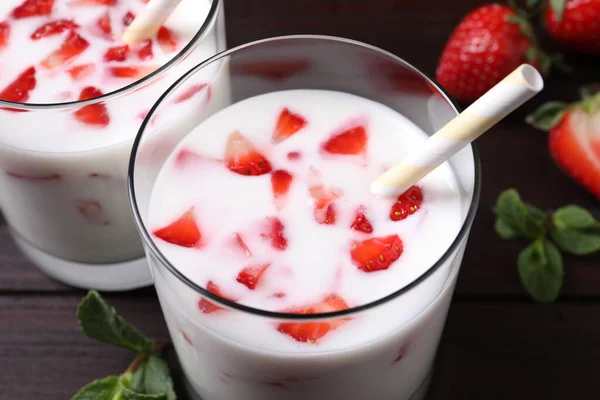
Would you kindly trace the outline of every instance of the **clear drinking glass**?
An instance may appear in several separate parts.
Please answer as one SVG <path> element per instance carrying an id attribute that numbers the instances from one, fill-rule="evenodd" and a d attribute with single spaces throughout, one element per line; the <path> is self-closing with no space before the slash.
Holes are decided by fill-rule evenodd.
<path id="1" fill-rule="evenodd" d="M 77 126 L 67 124 L 68 118 L 61 118 L 65 113 L 70 114 L 89 104 L 105 104 L 109 110 L 118 108 L 131 110 L 132 116 L 129 123 L 118 125 L 130 131 L 128 140 L 105 147 L 73 152 L 56 152 L 34 151 L 16 147 L 0 142 L 0 206 L 17 245 L 30 260 L 50 276 L 74 286 L 107 290 L 123 290 L 148 285 L 152 281 L 143 252 L 143 248 L 132 217 L 127 195 L 127 165 L 134 137 L 144 117 L 135 117 L 142 112 L 149 110 L 160 94 L 185 72 L 194 66 L 226 48 L 223 6 L 221 0 L 184 0 L 179 6 L 194 9 L 193 2 L 206 1 L 209 9 L 206 19 L 199 20 L 196 34 L 183 50 L 154 72 L 131 84 L 92 100 L 53 104 L 23 104 L 0 101 L 0 127 L 13 130 L 15 135 L 41 132 L 47 136 L 58 130 L 78 130 Z M 197 78 L 210 85 L 218 78 L 202 71 Z M 6 111 L 3 107 L 29 111 L 25 112 Z"/>
<path id="2" fill-rule="evenodd" d="M 130 196 L 164 315 L 179 358 L 191 387 L 205 400 L 298 400 L 302 399 L 387 400 L 419 399 L 424 396 L 479 197 L 480 183 L 479 160 L 474 147 L 468 146 L 449 161 L 459 184 L 462 201 L 462 226 L 455 240 L 440 259 L 412 283 L 377 301 L 340 312 L 315 315 L 301 315 L 264 311 L 228 301 L 208 292 L 181 274 L 157 248 L 147 228 L 148 204 L 158 171 L 177 143 L 211 112 L 202 102 L 196 110 L 188 109 L 185 118 L 173 114 L 172 99 L 179 97 L 198 75 L 209 69 L 217 69 L 229 74 L 231 103 L 276 90 L 319 89 L 346 92 L 379 102 L 401 113 L 427 133 L 432 134 L 457 114 L 457 109 L 440 88 L 423 74 L 400 58 L 372 46 L 344 39 L 319 36 L 290 36 L 257 41 L 222 53 L 192 69 L 170 88 L 153 108 L 143 124 L 134 144 L 129 173 Z M 351 340 L 325 352 L 315 346 L 287 352 L 275 351 L 265 339 L 251 333 L 257 324 L 276 324 L 282 321 L 305 322 L 339 318 L 361 319 L 360 330 Z M 198 301 L 205 298 L 229 311 L 218 317 L 198 311 Z"/>

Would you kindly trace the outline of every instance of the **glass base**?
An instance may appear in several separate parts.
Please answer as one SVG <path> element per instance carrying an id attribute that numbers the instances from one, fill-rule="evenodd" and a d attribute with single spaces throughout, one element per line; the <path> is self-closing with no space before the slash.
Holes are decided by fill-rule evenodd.
<path id="1" fill-rule="evenodd" d="M 63 283 L 82 289 L 94 289 L 102 291 L 124 291 L 144 287 L 152 284 L 153 280 L 145 257 L 130 261 L 120 263 L 102 264 L 90 264 L 68 261 L 51 255 L 35 247 L 17 235 L 12 234 L 13 238 L 18 247 L 28 259 L 49 276 Z"/>

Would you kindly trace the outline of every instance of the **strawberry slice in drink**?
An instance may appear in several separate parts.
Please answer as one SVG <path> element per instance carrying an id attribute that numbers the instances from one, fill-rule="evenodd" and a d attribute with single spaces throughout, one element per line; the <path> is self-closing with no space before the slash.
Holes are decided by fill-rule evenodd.
<path id="1" fill-rule="evenodd" d="M 198 83 L 200 84 L 195 84 L 186 89 L 175 99 L 174 103 L 179 103 L 184 102 L 203 90 L 207 89 L 207 98 L 206 102 L 209 103 L 212 93 L 210 85 L 205 83 Z"/>
<path id="2" fill-rule="evenodd" d="M 177 38 L 174 32 L 168 28 L 163 26 L 157 31 L 157 41 L 162 51 L 166 53 L 173 52 L 177 50 Z"/>
<path id="3" fill-rule="evenodd" d="M 268 268 L 269 268 L 270 264 L 264 264 L 262 265 L 254 265 L 248 266 L 242 269 L 238 274 L 236 280 L 240 283 L 244 285 L 249 289 L 254 290 L 259 283 L 262 276 Z"/>
<path id="4" fill-rule="evenodd" d="M 51 14 L 55 0 L 25 0 L 22 4 L 14 9 L 11 14 L 13 18 L 18 19 L 40 16 L 47 16 Z"/>
<path id="5" fill-rule="evenodd" d="M 241 251 L 245 256 L 249 257 L 253 256 L 250 250 L 239 233 L 235 233 L 233 236 L 233 241 L 235 248 Z"/>
<path id="6" fill-rule="evenodd" d="M 100 202 L 96 200 L 92 199 L 80 199 L 75 202 L 75 208 L 80 216 L 87 222 L 94 225 L 104 226 L 109 224 L 104 212 L 103 208 Z"/>
<path id="7" fill-rule="evenodd" d="M 201 298 L 198 303 L 198 307 L 201 312 L 205 314 L 210 314 L 223 309 L 205 298 Z M 209 281 L 207 284 L 206 290 L 222 298 L 235 302 L 236 300 L 228 297 L 223 294 L 219 286 L 214 283 L 213 281 Z"/>
<path id="8" fill-rule="evenodd" d="M 279 115 L 277 123 L 273 134 L 272 141 L 274 143 L 279 143 L 287 139 L 299 131 L 306 126 L 307 122 L 301 115 L 290 112 L 288 108 L 284 108 Z"/>
<path id="9" fill-rule="evenodd" d="M 397 221 L 402 220 L 413 214 L 421 208 L 423 201 L 423 194 L 421 189 L 417 186 L 413 186 L 399 196 L 397 200 L 392 207 L 390 214 L 390 219 L 393 221 Z"/>
<path id="10" fill-rule="evenodd" d="M 85 64 L 74 66 L 66 71 L 71 77 L 75 81 L 80 81 L 90 76 L 94 73 L 96 68 L 94 64 L 90 63 L 91 64 Z"/>
<path id="11" fill-rule="evenodd" d="M 284 80 L 292 76 L 306 71 L 310 69 L 310 63 L 304 59 L 290 59 L 286 60 L 269 60 L 236 64 L 234 66 L 233 73 L 259 77 L 267 80 L 278 81 Z"/>
<path id="12" fill-rule="evenodd" d="M 38 40 L 42 38 L 51 36 L 56 35 L 70 29 L 71 30 L 79 28 L 79 25 L 70 20 L 63 19 L 47 23 L 38 28 L 31 36 L 31 40 Z"/>
<path id="13" fill-rule="evenodd" d="M 365 214 L 366 213 L 365 209 L 362 205 L 357 211 L 353 222 L 351 228 L 357 231 L 367 233 L 373 233 L 373 228 L 371 222 L 367 218 Z"/>
<path id="14" fill-rule="evenodd" d="M 262 238 L 269 241 L 272 247 L 276 250 L 285 250 L 287 247 L 287 239 L 284 233 L 285 228 L 283 224 L 279 218 L 275 217 L 268 217 L 266 222 L 265 229 L 259 234 Z"/>
<path id="15" fill-rule="evenodd" d="M 140 79 L 146 76 L 155 71 L 159 67 L 155 66 L 112 66 L 107 69 L 109 75 L 118 78 L 127 78 Z"/>
<path id="16" fill-rule="evenodd" d="M 330 225 L 335 224 L 337 214 L 334 202 L 339 196 L 338 192 L 326 188 L 323 184 L 309 187 L 309 193 L 314 202 L 314 216 L 316 221 L 320 224 Z"/>
<path id="17" fill-rule="evenodd" d="M 257 151 L 251 142 L 240 133 L 236 131 L 229 136 L 226 146 L 225 155 L 225 163 L 230 170 L 240 175 L 257 176 L 271 172 L 272 168 L 268 160 L 262 154 Z"/>
<path id="18" fill-rule="evenodd" d="M 112 61 L 121 62 L 126 61 L 129 50 L 129 45 L 123 45 L 121 46 L 117 46 L 109 48 L 104 55 L 104 61 L 108 62 Z"/>
<path id="19" fill-rule="evenodd" d="M 277 170 L 272 173 L 271 177 L 271 181 L 274 200 L 275 205 L 277 210 L 283 209 L 287 195 L 294 177 L 288 172 L 284 170 Z"/>
<path id="20" fill-rule="evenodd" d="M 122 21 L 124 26 L 126 27 L 130 25 L 133 21 L 135 19 L 135 15 L 130 11 L 128 11 L 124 16 Z"/>
<path id="21" fill-rule="evenodd" d="M 6 88 L 0 92 L 0 99 L 2 100 L 14 102 L 26 102 L 29 98 L 30 91 L 34 89 L 36 85 L 36 79 L 35 77 L 36 71 L 34 67 L 30 67 L 22 73 L 10 84 Z M 9 109 L 15 111 L 21 111 L 19 110 Z"/>
<path id="22" fill-rule="evenodd" d="M 137 53 L 139 59 L 144 61 L 152 59 L 154 57 L 153 52 L 153 43 L 151 39 L 147 39 L 140 44 Z"/>
<path id="23" fill-rule="evenodd" d="M 108 126 L 110 122 L 110 118 L 105 104 L 101 103 L 96 103 L 85 106 L 81 108 L 74 113 L 76 119 L 85 124 L 100 127 L 104 127 Z M 103 94 L 99 89 L 90 86 L 83 89 L 79 97 L 80 101 L 96 98 L 102 96 Z"/>
<path id="24" fill-rule="evenodd" d="M 360 269 L 365 272 L 374 272 L 388 269 L 392 263 L 399 258 L 403 251 L 403 243 L 397 234 L 384 237 L 377 237 L 361 241 L 354 241 L 350 250 L 352 262 Z"/>
<path id="25" fill-rule="evenodd" d="M 89 46 L 89 42 L 71 30 L 68 36 L 59 49 L 55 50 L 42 61 L 41 64 L 45 69 L 51 69 L 62 66 L 84 52 Z"/>
<path id="26" fill-rule="evenodd" d="M 111 6 L 116 4 L 118 0 L 73 0 L 68 3 L 68 4 L 74 6 Z"/>
<path id="27" fill-rule="evenodd" d="M 282 333 L 289 336 L 299 342 L 315 343 L 329 332 L 337 328 L 346 322 L 348 319 L 340 319 L 336 320 L 320 320 L 312 322 L 289 322 L 277 324 L 277 330 Z M 286 312 L 294 314 L 319 314 L 340 311 L 350 308 L 345 300 L 336 294 L 332 294 L 325 297 L 321 302 L 305 307 L 296 309 L 286 310 Z"/>
<path id="28" fill-rule="evenodd" d="M 366 129 L 362 126 L 357 126 L 335 135 L 322 145 L 322 150 L 328 153 L 343 155 L 354 155 L 363 154 L 366 150 L 368 137 L 367 136 Z"/>
<path id="29" fill-rule="evenodd" d="M 97 20 L 96 25 L 104 35 L 105 37 L 110 38 L 112 37 L 112 29 L 110 13 L 108 10 Z"/>
<path id="30" fill-rule="evenodd" d="M 10 38 L 10 26 L 7 21 L 4 21 L 0 22 L 0 49 L 1 49 L 7 46 Z"/>
<path id="31" fill-rule="evenodd" d="M 193 247 L 199 245 L 201 238 L 201 232 L 195 219 L 192 208 L 182 215 L 177 220 L 162 228 L 157 229 L 153 231 L 153 235 L 169 243 L 184 247 Z"/>

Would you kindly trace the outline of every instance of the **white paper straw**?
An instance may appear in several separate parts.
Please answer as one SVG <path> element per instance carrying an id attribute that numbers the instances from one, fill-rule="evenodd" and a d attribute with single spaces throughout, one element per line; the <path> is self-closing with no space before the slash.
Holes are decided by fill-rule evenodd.
<path id="1" fill-rule="evenodd" d="M 124 43 L 131 46 L 135 45 L 154 36 L 182 0 L 150 0 L 143 10 L 131 23 L 122 34 L 121 38 Z"/>
<path id="2" fill-rule="evenodd" d="M 460 114 L 449 122 L 433 135 L 427 139 L 422 150 L 392 167 L 371 183 L 370 190 L 375 196 L 397 196 L 401 194 L 482 134 L 493 126 L 540 91 L 543 87 L 543 79 L 537 70 L 529 64 L 523 64 L 496 85 Z"/>

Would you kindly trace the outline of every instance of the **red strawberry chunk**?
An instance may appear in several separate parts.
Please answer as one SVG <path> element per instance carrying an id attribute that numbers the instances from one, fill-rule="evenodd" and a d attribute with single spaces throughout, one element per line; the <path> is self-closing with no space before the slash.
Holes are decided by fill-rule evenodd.
<path id="1" fill-rule="evenodd" d="M 92 199 L 82 199 L 75 202 L 75 207 L 79 215 L 89 223 L 96 225 L 104 226 L 109 224 L 104 213 L 101 203 L 96 200 Z"/>
<path id="2" fill-rule="evenodd" d="M 194 217 L 193 213 L 193 209 L 190 209 L 175 221 L 165 227 L 153 231 L 153 234 L 157 237 L 169 243 L 184 247 L 193 247 L 199 244 L 201 237 L 201 233 Z"/>
<path id="3" fill-rule="evenodd" d="M 126 60 L 129 50 L 129 46 L 125 45 L 117 46 L 109 48 L 104 55 L 104 60 L 108 62 L 113 61 L 121 62 Z"/>
<path id="4" fill-rule="evenodd" d="M 54 3 L 54 0 L 25 0 L 22 4 L 14 9 L 11 14 L 14 19 L 19 19 L 37 16 L 47 16 L 51 14 Z"/>
<path id="5" fill-rule="evenodd" d="M 75 81 L 79 81 L 84 79 L 88 77 L 94 73 L 96 68 L 94 64 L 90 63 L 91 64 L 84 64 L 75 66 L 67 70 L 67 72 L 71 77 Z"/>
<path id="6" fill-rule="evenodd" d="M 367 136 L 366 129 L 362 126 L 357 126 L 335 135 L 331 137 L 328 141 L 323 144 L 322 149 L 328 153 L 344 155 L 357 155 L 365 152 L 367 144 Z"/>
<path id="7" fill-rule="evenodd" d="M 105 35 L 105 36 L 110 37 L 112 34 L 112 30 L 110 14 L 108 10 L 97 20 L 96 24 Z"/>
<path id="8" fill-rule="evenodd" d="M 334 203 L 333 205 L 334 200 L 338 198 L 339 194 L 329 189 L 322 185 L 317 185 L 309 187 L 309 193 L 314 201 L 314 214 L 315 220 L 319 223 L 328 225 L 335 224 L 336 220 L 336 211 Z"/>
<path id="9" fill-rule="evenodd" d="M 273 143 L 278 143 L 283 141 L 290 137 L 306 126 L 307 122 L 303 117 L 298 114 L 291 113 L 288 108 L 284 108 L 279 115 L 278 119 L 272 139 Z"/>
<path id="10" fill-rule="evenodd" d="M 10 38 L 10 25 L 5 21 L 1 22 L 0 23 L 0 49 L 7 46 Z"/>
<path id="11" fill-rule="evenodd" d="M 42 61 L 41 64 L 44 68 L 49 69 L 55 68 L 63 65 L 78 56 L 86 50 L 90 43 L 73 31 L 70 31 L 69 35 L 61 47 L 53 52 Z"/>
<path id="12" fill-rule="evenodd" d="M 141 43 L 137 52 L 139 60 L 148 60 L 153 58 L 153 43 L 151 39 L 147 39 Z"/>
<path id="13" fill-rule="evenodd" d="M 393 221 L 397 221 L 402 220 L 413 214 L 421 208 L 423 201 L 423 195 L 421 189 L 417 186 L 412 186 L 407 191 L 400 195 L 390 211 L 390 219 Z"/>
<path id="14" fill-rule="evenodd" d="M 277 250 L 285 250 L 287 247 L 287 239 L 284 233 L 284 226 L 280 219 L 276 217 L 268 217 L 267 220 L 266 232 L 261 233 L 260 235 L 262 238 L 270 241 L 272 247 Z"/>
<path id="15" fill-rule="evenodd" d="M 81 108 L 74 113 L 76 119 L 85 124 L 102 127 L 106 127 L 110 122 L 110 120 L 107 109 L 105 104 L 101 103 L 96 103 L 85 106 Z M 83 89 L 79 97 L 79 101 L 87 100 L 102 96 L 104 94 L 98 89 L 90 86 Z"/>
<path id="16" fill-rule="evenodd" d="M 28 100 L 30 91 L 34 89 L 36 85 L 36 80 L 35 75 L 36 71 L 34 67 L 30 67 L 22 73 L 0 93 L 0 99 L 13 102 L 25 102 Z"/>
<path id="17" fill-rule="evenodd" d="M 65 31 L 69 29 L 76 29 L 80 27 L 71 20 L 62 19 L 44 24 L 39 28 L 31 35 L 31 39 L 36 40 L 46 37 L 56 35 Z"/>
<path id="18" fill-rule="evenodd" d="M 243 239 L 240 234 L 236 233 L 234 235 L 234 240 L 235 244 L 239 249 L 243 251 L 243 252 L 246 256 L 251 257 L 252 255 L 251 251 L 243 240 Z"/>
<path id="19" fill-rule="evenodd" d="M 339 319 L 337 320 L 320 320 L 312 322 L 292 322 L 280 323 L 277 328 L 278 331 L 293 338 L 295 340 L 299 342 L 315 343 L 330 331 L 336 329 L 347 321 L 347 319 Z M 335 294 L 331 294 L 324 298 L 321 302 L 305 307 L 297 309 L 287 310 L 287 312 L 295 314 L 318 314 L 334 312 L 349 309 L 348 305 L 344 299 Z"/>
<path id="20" fill-rule="evenodd" d="M 32 175 L 20 173 L 18 172 L 6 171 L 6 174 L 11 177 L 17 179 L 29 181 L 58 181 L 62 180 L 62 175 L 56 173 L 52 174 L 44 175 Z"/>
<path id="21" fill-rule="evenodd" d="M 293 176 L 288 172 L 284 170 L 277 170 L 272 172 L 271 179 L 272 189 L 274 198 L 274 202 L 278 210 L 280 210 L 284 207 L 285 200 L 293 179 Z"/>
<path id="22" fill-rule="evenodd" d="M 168 28 L 162 26 L 157 33 L 157 39 L 158 43 L 161 48 L 165 53 L 172 52 L 177 50 L 177 38 L 175 34 Z"/>
<path id="23" fill-rule="evenodd" d="M 135 19 L 135 15 L 130 11 L 128 11 L 123 18 L 123 25 L 126 27 L 130 25 L 133 21 Z"/>
<path id="24" fill-rule="evenodd" d="M 248 266 L 244 268 L 238 273 L 237 277 L 237 281 L 247 287 L 251 290 L 254 290 L 259 283 L 262 276 L 271 264 L 260 265 Z"/>
<path id="25" fill-rule="evenodd" d="M 78 6 L 101 6 L 99 5 L 111 6 L 116 4 L 118 0 L 72 0 L 69 4 L 69 5 Z"/>
<path id="26" fill-rule="evenodd" d="M 225 161 L 228 168 L 232 171 L 241 175 L 256 176 L 262 175 L 271 172 L 272 168 L 268 160 L 256 150 L 250 141 L 236 131 L 230 135 L 227 142 L 225 154 Z"/>
<path id="27" fill-rule="evenodd" d="M 257 76 L 258 77 L 270 80 L 283 80 L 289 78 L 294 75 L 307 71 L 310 67 L 310 63 L 306 60 L 302 59 L 290 60 L 273 60 L 252 62 L 236 65 L 233 73 L 241 73 L 245 75 Z"/>
<path id="28" fill-rule="evenodd" d="M 205 314 L 210 314 L 223 309 L 205 298 L 201 298 L 198 303 L 198 307 L 201 312 Z M 209 281 L 207 284 L 206 290 L 218 296 L 227 300 L 233 301 L 237 301 L 224 295 L 218 285 L 216 285 L 213 281 Z"/>
<path id="29" fill-rule="evenodd" d="M 189 99 L 201 91 L 205 89 L 209 92 L 207 94 L 208 98 L 207 101 L 209 101 L 211 94 L 211 89 L 209 84 L 203 83 L 193 85 L 188 88 L 175 99 L 174 103 L 180 103 L 185 101 Z"/>
<path id="30" fill-rule="evenodd" d="M 292 151 L 287 154 L 287 157 L 289 161 L 295 161 L 300 160 L 301 157 L 301 153 L 296 151 Z"/>
<path id="31" fill-rule="evenodd" d="M 157 66 L 112 66 L 108 68 L 108 72 L 111 76 L 119 78 L 129 78 L 140 79 L 153 72 L 157 69 Z"/>
<path id="32" fill-rule="evenodd" d="M 357 231 L 367 233 L 372 233 L 373 229 L 372 225 L 365 215 L 365 210 L 362 206 L 357 210 L 355 219 L 352 224 L 351 228 Z"/>
<path id="33" fill-rule="evenodd" d="M 365 272 L 373 272 L 388 269 L 392 263 L 396 261 L 402 253 L 403 249 L 403 243 L 397 234 L 384 237 L 377 237 L 361 241 L 357 241 L 353 242 L 351 250 L 351 257 L 354 264 L 360 269 Z"/>

